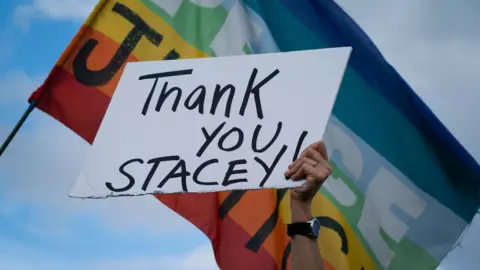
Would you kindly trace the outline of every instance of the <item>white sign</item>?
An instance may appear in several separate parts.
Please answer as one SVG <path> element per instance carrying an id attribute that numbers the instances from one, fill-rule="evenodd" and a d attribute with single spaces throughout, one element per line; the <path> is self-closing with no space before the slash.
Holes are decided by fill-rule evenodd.
<path id="1" fill-rule="evenodd" d="M 70 196 L 84 198 L 102 198 L 114 196 L 160 193 L 201 192 L 266 188 L 284 188 L 300 186 L 303 181 L 287 181 L 284 176 L 287 167 L 306 146 L 322 138 L 351 52 L 351 48 L 333 48 L 329 49 L 255 55 L 167 61 L 129 63 L 125 69 L 95 140 L 88 160 L 72 191 Z"/>

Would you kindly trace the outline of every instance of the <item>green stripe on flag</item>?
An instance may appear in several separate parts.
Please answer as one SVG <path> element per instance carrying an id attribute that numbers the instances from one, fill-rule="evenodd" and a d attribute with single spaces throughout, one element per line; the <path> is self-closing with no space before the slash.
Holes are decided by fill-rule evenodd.
<path id="1" fill-rule="evenodd" d="M 219 32 L 227 17 L 228 13 L 221 5 L 215 8 L 204 8 L 194 4 L 189 1 L 183 1 L 180 7 L 173 18 L 167 13 L 150 0 L 141 0 L 149 9 L 162 18 L 186 41 L 191 45 L 211 56 L 215 56 L 210 46 L 217 33 Z"/>
<path id="2" fill-rule="evenodd" d="M 325 43 L 301 22 L 286 8 L 280 4 L 278 0 L 261 0 L 262 3 L 260 7 L 258 0 L 244 0 L 245 4 L 258 14 L 268 26 L 270 31 L 276 42 L 281 52 L 313 49 L 326 48 L 329 46 Z M 268 6 L 268 9 L 262 8 Z"/>
<path id="3" fill-rule="evenodd" d="M 382 269 L 383 268 L 371 249 L 368 243 L 358 228 L 358 224 L 360 220 L 364 203 L 364 195 L 347 175 L 342 171 L 338 167 L 332 160 L 331 162 L 333 170 L 332 173 L 332 177 L 344 182 L 355 195 L 357 197 L 354 206 L 346 207 L 341 204 L 324 188 L 321 189 L 321 193 L 334 204 L 334 205 L 343 215 L 350 226 L 361 242 L 365 249 L 377 266 L 377 268 Z M 385 240 L 396 254 L 388 269 L 400 270 L 401 269 L 413 269 L 412 267 L 422 266 L 422 269 L 433 269 L 439 262 L 429 254 L 421 247 L 414 243 L 405 236 L 399 243 L 392 241 L 389 237 L 383 234 Z M 410 259 L 415 257 L 415 260 Z"/>

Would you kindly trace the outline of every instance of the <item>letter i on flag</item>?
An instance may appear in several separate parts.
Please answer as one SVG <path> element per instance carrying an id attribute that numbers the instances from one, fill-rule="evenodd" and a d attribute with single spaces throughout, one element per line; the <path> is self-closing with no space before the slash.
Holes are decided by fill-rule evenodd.
<path id="1" fill-rule="evenodd" d="M 477 163 L 453 137 L 391 66 L 385 61 L 369 39 L 348 15 L 333 0 L 211 0 L 205 1 L 181 0 L 101 0 L 60 58 L 45 82 L 30 98 L 43 111 L 61 122 L 87 141 L 92 143 L 126 63 L 134 61 L 165 60 L 279 52 L 347 46 L 353 50 L 324 139 L 327 145 L 334 172 L 312 202 L 312 214 L 320 219 L 322 231 L 318 241 L 327 269 L 434 269 L 452 248 L 463 231 L 471 222 L 480 204 L 480 169 Z M 218 265 L 223 270 L 247 269 L 278 270 L 289 269 L 291 248 L 284 224 L 290 222 L 289 193 L 285 190 L 271 190 L 194 194 L 156 195 L 159 200 L 194 224 L 211 239 Z"/>

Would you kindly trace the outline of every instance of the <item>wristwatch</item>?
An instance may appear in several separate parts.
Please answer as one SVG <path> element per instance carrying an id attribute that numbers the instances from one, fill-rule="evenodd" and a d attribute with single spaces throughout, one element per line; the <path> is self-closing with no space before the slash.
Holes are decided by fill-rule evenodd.
<path id="1" fill-rule="evenodd" d="M 307 237 L 313 240 L 315 240 L 319 237 L 320 229 L 320 223 L 316 218 L 312 218 L 310 221 L 287 224 L 287 233 L 291 238 L 295 235 L 302 235 Z"/>

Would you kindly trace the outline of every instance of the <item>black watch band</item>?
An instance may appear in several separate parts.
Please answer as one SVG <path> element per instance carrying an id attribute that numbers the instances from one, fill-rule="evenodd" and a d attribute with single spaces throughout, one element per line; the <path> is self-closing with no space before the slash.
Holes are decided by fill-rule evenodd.
<path id="1" fill-rule="evenodd" d="M 317 239 L 319 235 L 320 225 L 318 220 L 314 218 L 314 219 L 311 220 L 307 222 L 301 222 L 297 223 L 287 224 L 287 234 L 291 237 L 292 237 L 296 235 L 300 235 L 308 237 L 311 239 Z"/>

